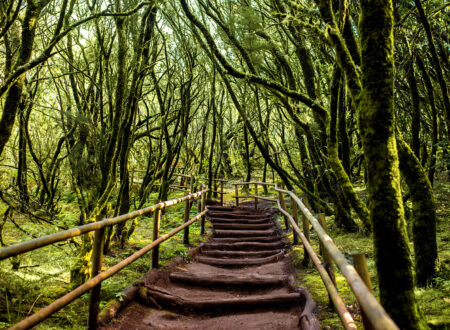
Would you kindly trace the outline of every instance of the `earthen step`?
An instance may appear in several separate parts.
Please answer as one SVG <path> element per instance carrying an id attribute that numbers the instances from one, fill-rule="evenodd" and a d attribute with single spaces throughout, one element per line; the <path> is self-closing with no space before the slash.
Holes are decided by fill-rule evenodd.
<path id="1" fill-rule="evenodd" d="M 217 223 L 213 223 L 214 230 L 215 229 L 253 229 L 257 230 L 258 229 L 268 229 L 273 227 L 273 223 L 261 224 L 245 224 L 233 223 L 227 224 Z"/>
<path id="2" fill-rule="evenodd" d="M 276 231 L 272 230 L 213 230 L 213 236 L 216 237 L 240 237 L 259 236 L 266 236 L 274 235 Z"/>
<path id="3" fill-rule="evenodd" d="M 205 286 L 236 286 L 238 287 L 243 286 L 247 287 L 276 286 L 282 286 L 286 284 L 288 280 L 288 276 L 284 275 L 269 275 L 247 274 L 242 275 L 218 274 L 213 278 L 210 273 L 202 273 L 176 272 L 170 274 L 170 281 L 186 284 Z"/>
<path id="4" fill-rule="evenodd" d="M 219 237 L 213 238 L 212 242 L 217 243 L 223 242 L 224 243 L 246 242 L 271 242 L 280 241 L 282 237 L 273 235 L 274 236 L 264 236 L 244 237 L 228 237 L 230 238 L 223 237 Z"/>
<path id="5" fill-rule="evenodd" d="M 201 248 L 203 250 L 261 250 L 274 249 L 278 249 L 282 248 L 282 242 L 245 242 L 223 243 L 216 243 L 208 243 L 204 244 Z"/>
<path id="6" fill-rule="evenodd" d="M 195 259 L 199 262 L 210 265 L 219 266 L 228 266 L 232 267 L 237 266 L 247 266 L 260 265 L 279 261 L 280 259 L 284 257 L 284 252 L 280 252 L 276 254 L 268 257 L 258 258 L 231 258 L 227 259 L 221 258 L 215 258 L 199 256 Z"/>
<path id="7" fill-rule="evenodd" d="M 242 219 L 238 218 L 234 219 L 220 218 L 209 218 L 209 220 L 213 223 L 225 223 L 223 224 L 230 223 L 234 223 L 253 224 L 270 223 L 274 223 L 273 222 L 272 218 L 251 219 Z"/>
<path id="8" fill-rule="evenodd" d="M 238 213 L 218 212 L 207 212 L 207 216 L 212 217 L 224 218 L 233 219 L 239 218 L 250 219 L 255 219 L 266 218 L 271 217 L 271 215 L 266 213 L 257 214 L 245 213 Z"/>
<path id="9" fill-rule="evenodd" d="M 208 211 L 212 211 L 229 212 L 233 212 L 235 208 L 236 207 L 224 206 L 219 206 L 209 205 L 206 207 Z"/>
<path id="10" fill-rule="evenodd" d="M 241 311 L 242 309 L 255 308 L 263 308 L 272 307 L 277 309 L 284 305 L 300 304 L 301 294 L 297 292 L 289 293 L 280 293 L 260 295 L 252 295 L 240 297 L 228 298 L 210 298 L 212 299 L 199 298 L 195 299 L 174 295 L 169 292 L 147 286 L 147 291 L 148 303 L 152 305 L 152 301 L 156 301 L 158 305 L 170 307 L 176 310 L 180 310 L 186 312 L 199 312 L 203 311 L 214 312 L 223 314 L 233 310 Z"/>
<path id="11" fill-rule="evenodd" d="M 279 249 L 275 249 L 277 250 L 273 250 L 251 251 L 223 251 L 217 250 L 203 251 L 201 256 L 218 257 L 239 257 L 243 258 L 256 257 L 265 257 L 274 255 L 279 253 L 283 251 Z"/>

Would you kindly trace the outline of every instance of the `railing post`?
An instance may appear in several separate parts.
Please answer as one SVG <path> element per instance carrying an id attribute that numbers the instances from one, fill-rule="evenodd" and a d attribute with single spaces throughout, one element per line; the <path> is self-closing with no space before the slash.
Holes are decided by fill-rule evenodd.
<path id="1" fill-rule="evenodd" d="M 105 228 L 102 228 L 94 232 L 94 237 L 92 257 L 91 274 L 91 278 L 96 276 L 100 272 L 102 263 L 103 255 L 103 243 L 105 235 Z M 101 282 L 91 289 L 90 296 L 89 308 L 88 325 L 88 330 L 96 329 L 97 327 L 99 310 L 101 285 Z"/>
<path id="2" fill-rule="evenodd" d="M 192 194 L 194 189 L 194 177 L 192 174 L 190 177 L 190 188 L 189 193 Z"/>
<path id="3" fill-rule="evenodd" d="M 291 198 L 292 214 L 294 221 L 297 225 L 298 227 L 298 208 L 297 203 L 293 200 L 295 199 Z M 298 245 L 299 243 L 298 235 L 294 229 L 293 231 L 293 245 Z M 297 191 L 293 190 L 293 193 L 296 194 L 296 192 Z"/>
<path id="4" fill-rule="evenodd" d="M 224 188 L 223 190 L 224 182 L 222 181 L 220 181 L 220 192 L 221 190 L 220 197 L 220 205 L 223 206 L 223 201 L 224 199 L 223 194 Z"/>
<path id="5" fill-rule="evenodd" d="M 238 185 L 236 183 L 235 188 L 235 192 L 236 206 L 239 206 L 238 190 Z"/>
<path id="6" fill-rule="evenodd" d="M 161 210 L 160 208 L 155 211 L 154 216 L 153 233 L 153 237 L 152 238 L 154 242 L 159 236 L 160 227 L 161 215 Z M 152 269 L 155 269 L 159 267 L 159 245 L 158 245 L 153 248 L 152 253 Z"/>
<path id="7" fill-rule="evenodd" d="M 286 206 L 285 202 L 284 195 L 283 193 L 279 191 L 278 193 L 281 206 L 284 211 L 286 211 Z M 290 227 L 288 218 L 284 215 L 285 225 L 285 229 L 288 230 L 289 230 Z"/>
<path id="8" fill-rule="evenodd" d="M 306 216 L 302 213 L 302 224 L 303 232 L 308 242 L 310 241 L 310 237 L 309 222 Z M 304 246 L 304 258 L 302 264 L 305 268 L 306 267 L 308 266 L 310 261 L 310 257 L 308 253 L 306 248 Z M 303 204 L 311 211 L 311 210 L 307 197 L 303 197 L 302 200 Z"/>
<path id="9" fill-rule="evenodd" d="M 325 268 L 334 284 L 336 287 L 336 281 L 335 276 L 334 265 L 331 257 L 329 253 L 322 243 L 321 244 L 321 254 L 323 258 L 325 264 Z M 324 213 L 320 213 L 319 215 L 318 213 L 318 219 L 321 225 L 325 232 L 326 233 L 328 234 L 328 232 L 326 220 L 325 215 Z"/>
<path id="10" fill-rule="evenodd" d="M 353 260 L 354 266 L 356 270 L 370 291 L 373 293 L 372 285 L 369 272 L 368 270 L 367 261 L 364 253 L 353 253 L 355 254 L 351 254 Z M 364 329 L 373 329 L 373 327 L 366 315 L 363 309 L 361 308 L 362 319 L 363 321 Z"/>
<path id="11" fill-rule="evenodd" d="M 258 185 L 259 184 L 255 183 L 255 209 L 257 209 L 258 205 L 258 197 L 257 199 L 258 191 Z"/>
<path id="12" fill-rule="evenodd" d="M 206 206 L 206 193 L 203 193 L 201 197 L 201 212 L 203 212 L 205 210 Z M 203 235 L 205 234 L 205 215 L 202 215 L 201 219 L 201 223 L 200 234 Z M 205 188 L 205 186 L 203 183 L 202 185 L 202 190 L 206 189 Z"/>
<path id="13" fill-rule="evenodd" d="M 185 201 L 184 219 L 184 223 L 185 222 L 189 221 L 190 209 L 190 203 L 191 203 L 190 199 L 189 199 Z M 183 238 L 183 243 L 186 245 L 190 244 L 189 243 L 189 226 L 188 226 L 184 229 Z M 191 184 L 191 189 L 192 187 L 192 182 Z"/>

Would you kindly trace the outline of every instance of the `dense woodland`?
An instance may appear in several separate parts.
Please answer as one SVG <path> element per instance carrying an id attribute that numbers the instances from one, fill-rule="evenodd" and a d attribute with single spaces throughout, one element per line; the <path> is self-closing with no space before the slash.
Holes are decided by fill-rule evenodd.
<path id="1" fill-rule="evenodd" d="M 0 11 L 0 247 L 143 207 L 170 197 L 169 185 L 175 180 L 174 173 L 191 174 L 199 178 L 224 178 L 229 180 L 283 182 L 286 188 L 307 196 L 314 211 L 326 213 L 341 231 L 372 238 L 380 301 L 401 329 L 424 329 L 428 327 L 413 289 L 448 283 L 448 265 L 438 256 L 437 223 L 449 217 L 449 210 L 437 216 L 436 188 L 449 197 L 450 135 L 448 3 L 435 0 L 363 0 L 359 1 L 333 0 L 150 0 L 1 0 Z M 89 278 L 89 258 L 93 238 L 86 234 L 82 240 L 72 242 L 69 290 Z M 137 220 L 108 231 L 104 249 L 125 247 L 136 231 Z M 7 322 L 5 303 L 14 310 L 14 303 L 7 298 L 12 289 L 5 286 L 0 296 L 0 320 Z M 21 258 L 14 258 L 6 267 L 20 268 Z M 15 231 L 21 234 L 18 240 L 9 234 Z"/>

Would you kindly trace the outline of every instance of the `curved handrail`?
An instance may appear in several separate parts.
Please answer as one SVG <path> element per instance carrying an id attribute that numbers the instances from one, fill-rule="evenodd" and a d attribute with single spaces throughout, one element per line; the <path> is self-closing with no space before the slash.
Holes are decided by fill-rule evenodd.
<path id="1" fill-rule="evenodd" d="M 24 253 L 58 242 L 90 232 L 95 231 L 110 226 L 115 225 L 146 214 L 151 213 L 159 209 L 162 209 L 200 196 L 209 190 L 205 189 L 198 192 L 184 196 L 180 198 L 162 202 L 151 206 L 122 215 L 116 217 L 104 219 L 99 221 L 90 223 L 56 233 L 44 236 L 24 242 L 5 247 L 0 249 L 0 261 L 4 259 Z"/>
<path id="2" fill-rule="evenodd" d="M 160 237 L 145 247 L 108 269 L 93 277 L 80 286 L 55 301 L 46 307 L 40 310 L 36 313 L 14 325 L 9 329 L 11 330 L 28 329 L 39 323 L 58 311 L 85 293 L 92 289 L 100 283 L 118 272 L 130 264 L 135 261 L 154 248 L 177 233 L 184 229 L 203 216 L 208 211 L 205 210 L 187 222 L 168 233 Z"/>
<path id="3" fill-rule="evenodd" d="M 206 213 L 204 195 L 210 190 L 207 188 L 198 192 L 187 195 L 180 198 L 162 202 L 127 214 L 112 218 L 102 220 L 66 230 L 61 232 L 48 235 L 0 249 L 0 260 L 35 250 L 54 243 L 95 231 L 92 265 L 93 277 L 78 287 L 37 312 L 14 325 L 9 329 L 26 329 L 30 328 L 44 320 L 91 289 L 89 319 L 89 328 L 95 328 L 97 322 L 98 312 L 98 305 L 100 301 L 100 290 L 101 282 L 115 274 L 142 256 L 149 251 L 153 249 L 152 265 L 155 258 L 158 260 L 158 250 L 159 244 L 168 239 L 185 228 L 185 235 L 190 225 L 199 219 L 202 219 L 202 231 L 204 231 L 204 217 Z M 105 271 L 97 274 L 101 267 L 101 263 L 103 251 L 103 241 L 105 228 L 137 217 L 155 211 L 156 211 L 153 232 L 153 242 Z M 202 195 L 202 211 L 193 218 L 188 220 L 189 212 L 185 212 L 185 223 L 162 236 L 159 236 L 159 225 L 161 210 L 165 208 L 186 201 L 189 205 L 188 201 Z M 188 204 L 185 209 L 189 210 Z"/>
<path id="4" fill-rule="evenodd" d="M 278 200 L 277 204 L 279 209 L 284 215 L 288 217 L 293 228 L 297 233 L 301 239 L 310 257 L 317 269 L 328 292 L 332 302 L 338 314 L 345 329 L 357 329 L 357 328 L 351 315 L 338 293 L 336 288 L 334 284 L 323 265 L 306 238 L 290 214 L 282 208 L 280 203 Z"/>
<path id="5" fill-rule="evenodd" d="M 279 190 L 276 184 L 275 190 L 287 194 L 296 202 L 304 216 L 307 218 L 315 230 L 323 246 L 328 252 L 333 260 L 337 265 L 350 286 L 356 298 L 361 306 L 374 329 L 384 330 L 389 329 L 399 329 L 366 285 L 352 265 L 348 263 L 345 257 L 336 246 L 330 236 L 327 234 L 318 221 L 311 213 L 309 210 L 296 195 L 296 194 L 291 191 L 280 189 Z"/>

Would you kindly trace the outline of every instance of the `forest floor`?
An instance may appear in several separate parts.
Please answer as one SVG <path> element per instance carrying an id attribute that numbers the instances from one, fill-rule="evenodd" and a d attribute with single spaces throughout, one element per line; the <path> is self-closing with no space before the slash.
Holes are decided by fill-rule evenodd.
<path id="1" fill-rule="evenodd" d="M 18 258 L 11 258 L 0 262 L 0 328 L 7 327 L 42 308 L 69 291 L 70 267 L 76 256 L 76 246 L 81 240 L 77 238 L 72 242 L 64 242 L 24 254 Z M 438 206 L 438 221 L 437 225 L 439 257 L 442 268 L 433 286 L 415 291 L 420 306 L 430 326 L 436 329 L 450 329 L 450 182 L 435 182 L 435 195 Z M 300 245 L 291 249 L 291 256 L 297 271 L 298 284 L 307 287 L 317 304 L 317 312 L 323 329 L 341 329 L 340 320 L 329 305 L 327 293 L 315 268 L 302 268 L 303 249 Z M 56 225 L 76 226 L 78 221 L 76 204 L 73 196 L 65 196 L 63 210 L 53 225 L 32 223 L 21 217 L 14 218 L 16 225 L 8 220 L 3 232 L 3 240 L 9 245 L 31 238 L 27 234 L 18 230 L 17 226 L 31 234 L 39 236 L 57 231 Z M 102 295 L 101 308 L 110 301 L 116 299 L 120 300 L 123 290 L 144 276 L 151 264 L 151 254 L 149 253 L 114 276 L 102 283 Z M 334 224 L 333 217 L 327 217 L 330 235 L 342 252 L 362 251 L 367 253 L 369 270 L 376 295 L 378 295 L 378 285 L 370 238 L 360 234 L 350 234 L 342 232 Z M 36 329 L 84 329 L 86 324 L 89 293 L 81 297 L 39 325 Z M 141 217 L 128 245 L 122 250 L 113 245 L 110 254 L 105 257 L 104 268 L 108 268 L 150 243 L 153 217 Z M 176 256 L 187 260 L 189 247 L 182 244 L 182 233 L 162 244 L 160 251 L 161 265 L 168 263 Z M 338 288 L 340 294 L 357 323 L 362 321 L 356 301 L 341 273 L 337 270 L 336 276 Z M 170 207 L 169 212 L 163 216 L 161 223 L 161 234 L 183 223 L 184 203 Z M 190 235 L 192 247 L 205 240 L 200 235 L 200 225 L 197 221 L 191 226 Z M 314 249 L 318 252 L 318 240 L 313 230 L 311 236 Z M 233 202 L 231 190 L 225 197 L 225 202 Z M 358 193 L 364 200 L 366 193 L 365 189 L 359 189 Z M 150 197 L 146 206 L 151 205 L 156 198 L 156 194 Z M 197 213 L 197 207 L 194 203 L 191 212 L 191 217 Z M 184 194 L 182 193 L 171 193 L 170 199 Z M 19 266 L 18 270 L 12 270 L 13 263 Z"/>

